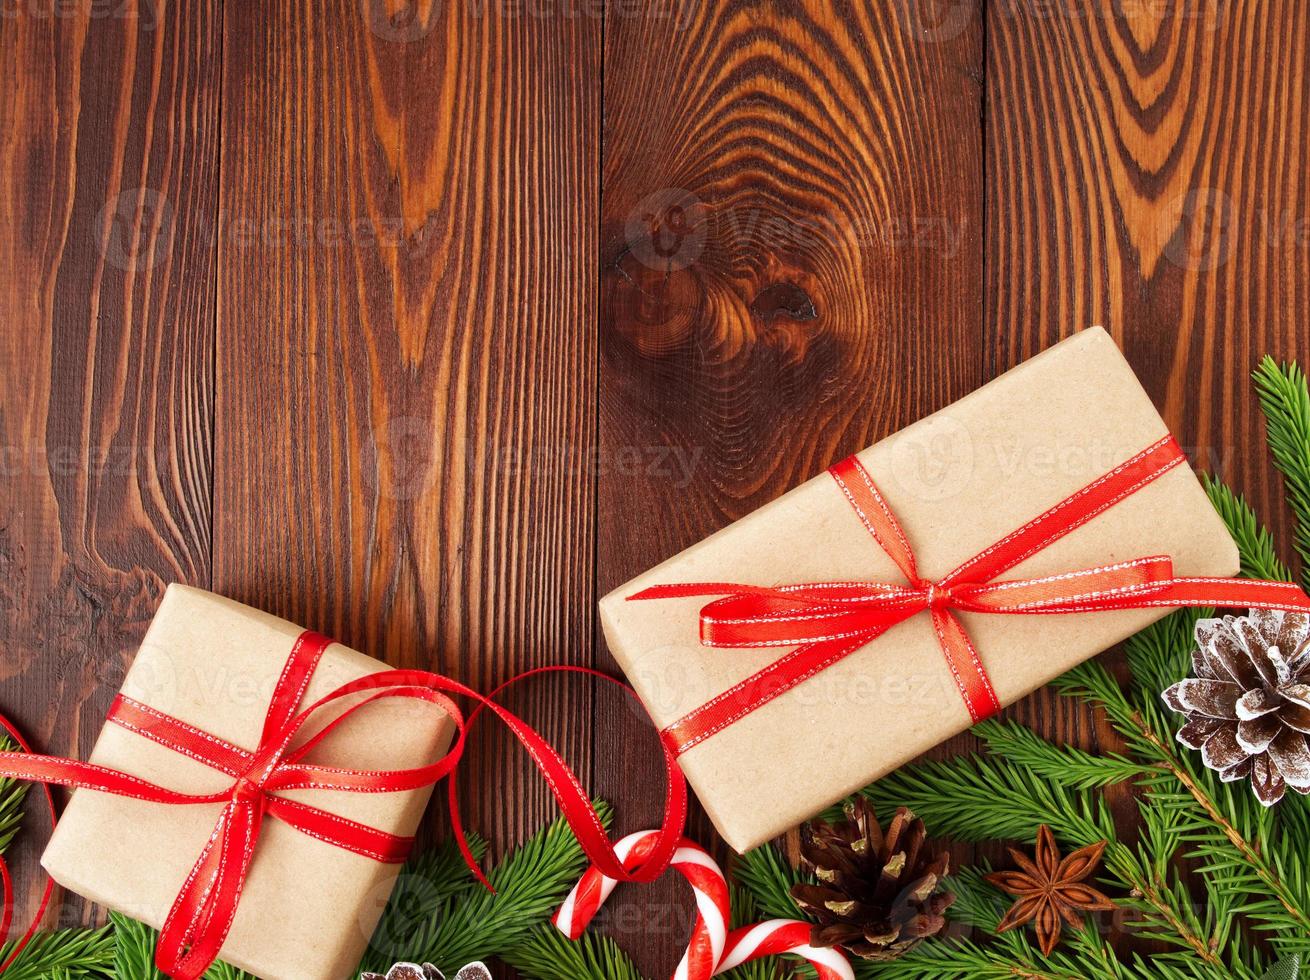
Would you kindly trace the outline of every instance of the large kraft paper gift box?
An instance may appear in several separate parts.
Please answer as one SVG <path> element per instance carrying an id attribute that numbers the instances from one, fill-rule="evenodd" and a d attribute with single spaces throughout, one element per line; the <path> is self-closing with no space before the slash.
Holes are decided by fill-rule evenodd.
<path id="1" fill-rule="evenodd" d="M 309 836 L 267 816 L 221 959 L 267 980 L 340 980 L 352 977 L 394 884 L 400 865 L 381 863 Z M 258 743 L 272 692 L 301 627 L 201 589 L 170 585 L 123 685 L 122 694 L 248 750 Z M 168 806 L 82 789 L 75 790 L 41 862 L 53 878 L 72 891 L 159 929 L 214 828 L 221 805 Z M 434 705 L 394 698 L 362 708 L 314 750 L 309 759 L 352 769 L 395 769 L 427 765 L 443 755 L 453 736 L 452 721 Z M 117 725 L 106 724 L 89 760 L 185 793 L 215 793 L 231 785 L 232 778 Z M 379 793 L 291 790 L 281 795 L 399 836 L 413 835 L 430 796 L 431 786 L 410 792 Z M 384 664 L 335 642 L 325 651 L 301 701 L 302 707 L 351 680 L 388 669 Z"/>
<path id="2" fill-rule="evenodd" d="M 924 580 L 934 580 L 1168 434 L 1166 426 L 1110 336 L 1095 327 L 1056 345 L 946 408 L 857 454 L 905 531 Z M 935 635 L 930 615 L 921 614 L 896 625 L 872 642 L 683 752 L 679 763 L 724 840 L 740 852 L 755 847 L 970 726 L 972 720 Z M 664 729 L 787 653 L 787 649 L 712 649 L 701 644 L 697 618 L 706 598 L 681 597 L 629 602 L 629 597 L 651 586 L 684 583 L 737 583 L 758 586 L 827 582 L 905 582 L 893 561 L 872 539 L 831 477 L 824 473 L 615 590 L 599 603 L 607 643 L 658 727 Z M 1229 576 L 1239 569 L 1237 550 L 1191 469 L 1183 463 L 999 577 L 1028 579 L 1153 555 L 1171 555 L 1178 575 Z M 1009 704 L 1170 612 L 1153 609 L 1056 615 L 958 614 L 1002 704 Z"/>

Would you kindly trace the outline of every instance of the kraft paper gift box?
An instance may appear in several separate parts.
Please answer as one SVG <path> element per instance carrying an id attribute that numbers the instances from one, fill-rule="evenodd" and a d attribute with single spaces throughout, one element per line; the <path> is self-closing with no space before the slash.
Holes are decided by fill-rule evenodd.
<path id="1" fill-rule="evenodd" d="M 266 980 L 340 980 L 353 976 L 401 866 L 379 863 L 304 834 L 267 816 L 233 926 L 220 958 Z M 173 584 L 167 591 L 122 687 L 122 694 L 249 750 L 258 743 L 270 696 L 301 627 L 203 590 Z M 75 790 L 41 862 L 59 885 L 159 929 L 215 826 L 221 805 L 167 806 L 81 789 Z M 434 705 L 396 698 L 362 708 L 314 750 L 311 760 L 348 768 L 391 769 L 415 767 L 434 762 L 445 752 L 454 731 L 452 721 Z M 89 760 L 184 793 L 216 793 L 231 784 L 231 778 L 115 724 L 106 724 Z M 357 793 L 297 790 L 281 795 L 401 836 L 413 835 L 432 791 L 428 788 L 404 793 Z M 335 643 L 326 650 L 302 700 L 303 707 L 348 681 L 387 669 L 387 665 Z"/>
<path id="2" fill-rule="evenodd" d="M 966 397 L 857 454 L 904 529 L 926 580 L 939 577 L 1166 435 L 1166 426 L 1110 336 L 1095 327 L 1057 344 Z M 740 852 L 757 846 L 965 729 L 972 721 L 925 613 L 894 626 L 866 646 L 685 751 L 679 763 L 724 840 Z M 737 583 L 759 586 L 840 581 L 905 582 L 892 560 L 874 542 L 826 472 L 624 585 L 600 601 L 602 623 L 610 648 L 658 727 L 663 729 L 780 657 L 787 649 L 710 649 L 699 642 L 698 615 L 707 598 L 627 599 L 648 586 L 698 582 Z M 1048 575 L 1146 556 L 1171 555 L 1177 575 L 1231 576 L 1240 567 L 1236 548 L 1190 467 L 1181 464 L 1000 577 L 1006 579 Z M 1063 615 L 958 614 L 1003 705 L 1011 703 L 1168 613 L 1167 608 Z"/>

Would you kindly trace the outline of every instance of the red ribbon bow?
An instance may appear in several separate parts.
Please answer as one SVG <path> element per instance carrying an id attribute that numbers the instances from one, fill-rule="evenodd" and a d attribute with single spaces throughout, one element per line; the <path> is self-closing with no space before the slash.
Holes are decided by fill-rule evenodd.
<path id="1" fill-rule="evenodd" d="M 347 683 L 301 710 L 299 706 L 320 659 L 332 640 L 309 631 L 297 638 L 274 692 L 257 747 L 249 751 L 120 694 L 107 720 L 232 777 L 229 789 L 213 794 L 183 794 L 113 769 L 74 760 L 20 753 L 0 753 L 0 776 L 94 790 L 166 805 L 223 805 L 215 827 L 164 922 L 155 958 L 159 970 L 178 980 L 198 979 L 218 956 L 235 917 L 242 890 L 266 815 L 337 846 L 385 863 L 404 862 L 413 841 L 280 796 L 280 792 L 303 789 L 374 793 L 406 791 L 433 784 L 454 771 L 462 754 L 470 724 L 484 707 L 495 713 L 522 742 L 545 778 L 586 855 L 611 877 L 648 883 L 660 875 L 672 859 L 686 820 L 686 787 L 671 751 L 664 749 L 668 788 L 663 825 L 649 859 L 637 870 L 627 870 L 613 848 L 587 794 L 568 765 L 536 731 L 493 700 L 508 684 L 486 697 L 447 677 L 420 670 L 387 670 Z M 459 736 L 446 756 L 434 764 L 411 769 L 378 771 L 345 769 L 306 761 L 323 740 L 367 704 L 398 697 L 425 701 L 440 707 L 456 724 Z M 451 818 L 463 855 L 477 878 L 489 887 L 464 838 L 453 779 L 448 784 Z M 362 695 L 315 732 L 311 723 L 342 699 Z M 583 668 L 559 667 L 529 671 L 509 683 L 550 671 L 584 673 L 627 687 L 602 674 Z M 467 721 L 448 694 L 464 695 L 479 703 Z"/>
<path id="2" fill-rule="evenodd" d="M 906 535 L 866 469 L 852 456 L 828 471 L 874 541 L 890 556 L 905 577 L 907 583 L 841 582 L 762 587 L 728 583 L 659 584 L 628 597 L 632 600 L 725 596 L 705 605 L 700 612 L 700 639 L 705 646 L 735 648 L 794 647 L 790 652 L 670 725 L 661 735 L 667 747 L 679 755 L 802 682 L 857 651 L 898 623 L 927 611 L 937 639 L 974 723 L 1000 710 L 1000 702 L 957 611 L 1015 615 L 1062 614 L 1155 607 L 1244 606 L 1310 611 L 1310 599 L 1293 583 L 1175 576 L 1171 559 L 1165 556 L 1147 557 L 1044 577 L 1005 581 L 998 577 L 1186 460 L 1174 439 L 1168 435 L 968 560 L 936 582 L 922 578 Z"/>

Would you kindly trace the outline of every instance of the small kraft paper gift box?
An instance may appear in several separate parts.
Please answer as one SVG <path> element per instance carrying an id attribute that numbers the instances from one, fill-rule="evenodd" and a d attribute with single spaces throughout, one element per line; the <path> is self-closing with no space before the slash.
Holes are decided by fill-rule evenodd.
<path id="1" fill-rule="evenodd" d="M 233 777 L 156 740 L 175 729 L 161 727 L 160 715 L 194 728 L 203 742 L 212 736 L 244 751 L 257 747 L 274 692 L 285 685 L 290 653 L 305 632 L 297 625 L 196 588 L 170 585 L 124 683 L 118 702 L 88 761 L 179 792 L 196 795 L 224 792 L 233 785 Z M 353 977 L 401 867 L 344 848 L 265 815 L 220 958 L 265 980 L 337 980 Z M 160 929 L 214 832 L 224 804 L 169 805 L 77 788 L 41 861 L 58 884 L 109 908 Z M 392 770 L 430 765 L 445 753 L 455 729 L 450 718 L 434 704 L 390 697 L 354 712 L 306 755 L 306 761 L 353 770 Z M 288 789 L 276 795 L 383 832 L 409 838 L 417 827 L 432 791 L 430 785 L 400 792 Z M 327 644 L 288 711 L 301 709 L 348 682 L 387 670 L 387 665 L 337 643 Z M 300 743 L 366 695 L 351 695 L 313 721 Z M 225 748 L 216 757 L 240 755 Z"/>
<path id="2" fill-rule="evenodd" d="M 1151 599 L 1167 576 L 1230 576 L 1240 567 L 1236 547 L 1155 408 L 1110 336 L 1095 327 L 1072 336 L 946 408 L 894 434 L 615 590 L 599 602 L 602 624 L 610 647 L 724 839 L 739 852 L 759 845 L 1150 624 L 1180 603 Z M 1188 578 L 1193 595 L 1205 580 Z"/>

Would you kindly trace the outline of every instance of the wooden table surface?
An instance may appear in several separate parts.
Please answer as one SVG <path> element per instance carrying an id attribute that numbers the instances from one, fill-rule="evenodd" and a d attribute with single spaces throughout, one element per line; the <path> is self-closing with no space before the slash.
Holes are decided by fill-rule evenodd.
<path id="1" fill-rule="evenodd" d="M 1272 515 L 1276 499 L 1245 374 L 1263 352 L 1305 357 L 1310 347 L 1310 6 L 1298 0 L 877 0 L 838 3 L 633 0 L 267 0 L 12 0 L 0 19 L 0 615 L 0 703 L 46 751 L 85 754 L 167 582 L 199 584 L 318 629 L 398 665 L 432 667 L 485 687 L 535 664 L 612 665 L 593 614 L 597 595 L 1082 326 L 1107 325 L 1197 464 L 1221 474 Z M 638 713 L 605 689 L 542 682 L 515 699 L 635 830 L 659 812 L 654 740 Z M 506 737 L 480 735 L 461 780 L 471 823 L 503 848 L 553 814 L 546 788 Z M 624 894 L 612 928 L 651 976 L 671 969 L 685 937 L 689 899 L 673 881 Z M 1009 712 L 1044 732 L 1093 747 L 1106 733 L 1046 692 Z M 37 886 L 38 822 L 19 853 L 26 909 Z M 69 898 L 65 922 L 98 914 Z"/>

